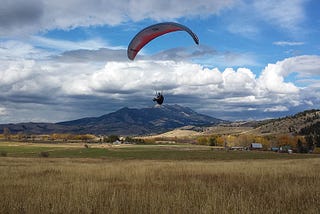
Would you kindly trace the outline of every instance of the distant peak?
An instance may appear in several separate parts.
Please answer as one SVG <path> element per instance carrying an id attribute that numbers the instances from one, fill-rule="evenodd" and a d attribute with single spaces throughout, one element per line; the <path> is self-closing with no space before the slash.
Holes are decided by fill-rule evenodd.
<path id="1" fill-rule="evenodd" d="M 128 110 L 130 108 L 128 107 L 124 107 L 120 109 L 118 110 Z"/>

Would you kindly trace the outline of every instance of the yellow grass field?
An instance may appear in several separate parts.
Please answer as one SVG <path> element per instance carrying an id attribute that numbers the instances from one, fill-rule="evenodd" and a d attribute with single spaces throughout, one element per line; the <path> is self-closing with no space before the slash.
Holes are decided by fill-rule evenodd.
<path id="1" fill-rule="evenodd" d="M 280 213 L 320 213 L 320 158 L 283 160 L 260 160 L 198 161 L 130 160 L 89 159 L 85 158 L 34 158 L 0 157 L 0 213 L 141 213 Z"/>

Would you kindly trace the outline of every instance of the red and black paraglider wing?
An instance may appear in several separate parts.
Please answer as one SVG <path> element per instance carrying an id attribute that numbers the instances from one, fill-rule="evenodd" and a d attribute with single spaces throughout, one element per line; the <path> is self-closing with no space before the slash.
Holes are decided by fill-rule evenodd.
<path id="1" fill-rule="evenodd" d="M 199 40 L 196 34 L 192 32 L 189 28 L 183 25 L 177 23 L 171 22 L 164 22 L 166 23 L 161 23 L 153 25 L 150 26 L 140 31 L 131 41 L 128 47 L 127 52 L 128 57 L 130 60 L 134 60 L 134 59 L 137 54 L 147 43 L 156 38 L 167 33 L 173 32 L 176 31 L 185 31 L 191 35 L 196 44 L 199 44 Z"/>

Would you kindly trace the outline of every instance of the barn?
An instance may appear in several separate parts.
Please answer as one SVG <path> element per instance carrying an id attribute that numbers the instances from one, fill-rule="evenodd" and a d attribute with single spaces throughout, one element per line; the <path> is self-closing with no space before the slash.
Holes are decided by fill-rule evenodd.
<path id="1" fill-rule="evenodd" d="M 251 143 L 250 146 L 250 150 L 259 150 L 263 149 L 263 147 L 261 143 Z"/>

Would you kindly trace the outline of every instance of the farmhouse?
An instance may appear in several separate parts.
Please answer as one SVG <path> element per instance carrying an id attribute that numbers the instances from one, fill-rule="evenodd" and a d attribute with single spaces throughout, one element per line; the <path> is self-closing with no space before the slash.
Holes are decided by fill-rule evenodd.
<path id="1" fill-rule="evenodd" d="M 242 146 L 234 146 L 229 149 L 233 150 L 237 150 L 241 151 L 246 150 L 246 148 Z"/>
<path id="2" fill-rule="evenodd" d="M 117 140 L 113 142 L 113 145 L 119 145 L 123 143 L 119 140 Z"/>
<path id="3" fill-rule="evenodd" d="M 263 149 L 263 147 L 261 143 L 251 143 L 250 145 L 250 149 L 253 150 L 259 150 Z"/>

